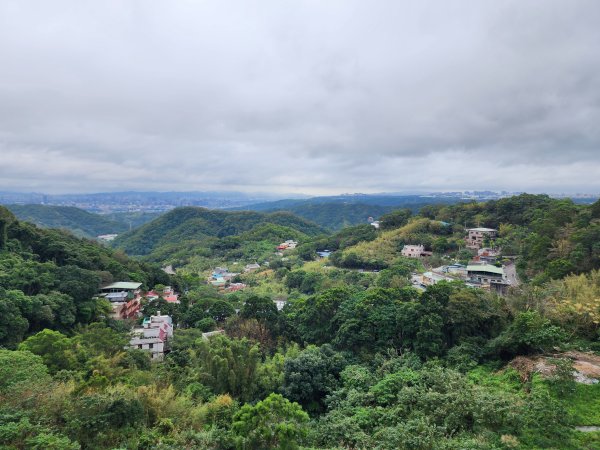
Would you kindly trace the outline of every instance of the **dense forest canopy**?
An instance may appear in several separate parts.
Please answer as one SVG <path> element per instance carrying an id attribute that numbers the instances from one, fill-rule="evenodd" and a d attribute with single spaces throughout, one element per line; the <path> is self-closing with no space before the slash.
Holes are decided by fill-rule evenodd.
<path id="1" fill-rule="evenodd" d="M 132 255 L 144 255 L 154 261 L 171 261 L 181 259 L 186 260 L 198 254 L 212 254 L 213 250 L 234 249 L 249 240 L 253 242 L 268 241 L 269 252 L 274 244 L 286 239 L 300 239 L 325 233 L 325 230 L 313 223 L 287 212 L 263 213 L 246 211 L 240 212 L 230 212 L 194 207 L 182 207 L 173 210 L 129 233 L 124 234 L 115 240 L 114 246 Z M 239 257 L 243 256 L 243 252 L 238 252 Z"/>
<path id="2" fill-rule="evenodd" d="M 0 207 L 0 347 L 0 444 L 7 448 L 90 449 L 94 448 L 327 449 L 595 449 L 600 442 L 600 382 L 600 202 L 588 205 L 527 194 L 491 202 L 425 206 L 417 212 L 405 207 L 381 214 L 379 230 L 367 223 L 330 232 L 288 213 L 230 213 L 192 208 L 179 208 L 125 236 L 116 245 L 144 257 L 138 260 L 58 230 L 43 230 L 18 220 L 7 210 Z M 181 292 L 180 303 L 169 303 L 161 297 L 142 303 L 144 317 L 161 312 L 174 318 L 175 333 L 163 362 L 152 361 L 144 351 L 127 347 L 131 323 L 110 319 L 104 303 L 91 298 L 101 283 L 115 280 L 143 282 L 145 289 L 171 284 Z M 469 261 L 476 253 L 464 247 L 465 227 L 493 227 L 499 236 L 488 243 L 499 250 L 499 261 L 515 261 L 522 281 L 502 295 L 452 280 L 418 288 L 410 277 L 436 265 Z M 239 272 L 234 281 L 247 286 L 232 293 L 207 284 L 206 278 L 217 264 Z M 421 258 L 405 258 L 399 253 L 406 244 L 423 244 L 431 254 Z M 176 264 L 177 274 L 171 277 L 143 260 Z M 277 250 L 276 245 L 291 238 L 299 242 L 296 248 Z M 258 261 L 251 271 L 243 272 L 244 263 Z M 592 427 L 590 432 L 577 431 L 580 426 Z"/>

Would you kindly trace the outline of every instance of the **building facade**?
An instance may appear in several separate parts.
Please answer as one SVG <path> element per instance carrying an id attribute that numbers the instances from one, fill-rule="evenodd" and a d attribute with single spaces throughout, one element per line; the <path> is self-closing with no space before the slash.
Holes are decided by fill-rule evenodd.
<path id="1" fill-rule="evenodd" d="M 420 258 L 426 256 L 431 256 L 432 253 L 428 251 L 425 251 L 424 245 L 405 245 L 401 251 L 401 255 L 405 257 L 414 258 Z"/>
<path id="2" fill-rule="evenodd" d="M 483 247 L 486 240 L 494 240 L 497 236 L 497 230 L 489 228 L 472 228 L 468 230 L 468 234 L 466 238 L 466 247 L 473 249 L 479 249 Z"/>
<path id="3" fill-rule="evenodd" d="M 156 316 L 144 319 L 142 326 L 133 330 L 129 346 L 132 348 L 144 350 L 149 352 L 153 360 L 162 360 L 165 354 L 169 349 L 169 342 L 173 335 L 173 331 L 172 318 L 167 315 L 161 315 L 159 310 Z"/>

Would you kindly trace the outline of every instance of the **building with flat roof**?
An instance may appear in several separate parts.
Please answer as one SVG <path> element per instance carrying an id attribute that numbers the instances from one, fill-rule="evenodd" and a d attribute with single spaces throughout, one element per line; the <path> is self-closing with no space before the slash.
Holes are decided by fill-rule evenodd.
<path id="1" fill-rule="evenodd" d="M 139 289 L 142 285 L 142 283 L 134 282 L 117 282 L 104 286 L 99 290 L 104 293 L 116 292 L 129 291 L 133 292 Z"/>
<path id="2" fill-rule="evenodd" d="M 467 276 L 469 280 L 478 283 L 488 285 L 491 283 L 503 283 L 507 282 L 507 277 L 504 268 L 488 264 L 481 264 L 479 265 L 471 265 L 467 266 Z"/>

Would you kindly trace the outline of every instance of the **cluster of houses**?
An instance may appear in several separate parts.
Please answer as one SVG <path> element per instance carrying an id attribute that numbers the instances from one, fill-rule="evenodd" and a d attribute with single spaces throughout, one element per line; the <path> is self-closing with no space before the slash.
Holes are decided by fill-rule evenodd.
<path id="1" fill-rule="evenodd" d="M 161 297 L 169 303 L 179 303 L 179 296 L 171 286 L 165 286 L 161 293 L 154 290 L 146 291 L 141 290 L 142 283 L 136 282 L 116 282 L 102 287 L 97 295 L 98 298 L 103 298 L 109 301 L 112 307 L 112 317 L 118 320 L 133 319 L 139 318 L 143 299 L 152 301 Z"/>
<path id="2" fill-rule="evenodd" d="M 282 243 L 277 246 L 277 250 L 280 251 L 294 249 L 297 247 L 298 243 L 297 241 L 291 240 L 286 240 L 286 241 Z"/>
<path id="3" fill-rule="evenodd" d="M 422 274 L 413 274 L 412 280 L 414 285 L 423 289 L 442 281 L 462 281 L 468 286 L 492 290 L 500 294 L 505 293 L 508 288 L 519 284 L 515 266 L 513 261 L 500 261 L 500 249 L 484 246 L 493 242 L 497 236 L 497 230 L 489 228 L 473 228 L 467 230 L 466 248 L 478 251 L 468 265 L 454 264 L 441 266 L 430 270 Z M 419 258 L 430 256 L 431 252 L 425 250 L 424 245 L 405 245 L 400 253 L 404 256 L 411 258 Z"/>
<path id="4" fill-rule="evenodd" d="M 241 290 L 248 286 L 244 283 L 231 281 L 240 273 L 229 272 L 228 268 L 224 267 L 216 267 L 212 272 L 207 281 L 211 285 L 220 289 L 226 292 L 233 292 Z M 257 264 L 248 264 L 244 270 L 246 272 L 250 272 L 261 267 Z"/>
<path id="5" fill-rule="evenodd" d="M 468 286 L 491 290 L 499 294 L 505 294 L 509 287 L 518 286 L 519 280 L 516 273 L 516 269 L 513 262 L 497 265 L 486 263 L 477 264 L 473 262 L 467 266 L 459 264 L 445 265 L 430 270 L 422 274 L 413 274 L 413 284 L 423 288 L 436 284 L 442 281 L 462 281 Z"/>
<path id="6" fill-rule="evenodd" d="M 229 283 L 230 283 L 233 278 L 240 274 L 239 273 L 229 272 L 228 268 L 224 267 L 216 267 L 212 272 L 208 279 L 208 284 L 217 287 L 225 287 Z"/>
<path id="7" fill-rule="evenodd" d="M 491 262 L 495 262 L 495 258 L 499 255 L 499 250 L 497 249 L 486 247 L 486 244 L 490 244 L 493 243 L 497 236 L 497 230 L 489 228 L 472 228 L 467 230 L 467 236 L 465 240 L 466 247 L 473 250 L 478 250 L 478 254 L 475 261 Z M 401 251 L 402 256 L 413 258 L 421 258 L 433 255 L 431 251 L 426 251 L 424 245 L 420 244 L 416 245 L 404 245 Z"/>
<path id="8" fill-rule="evenodd" d="M 152 290 L 146 291 L 142 290 L 142 283 L 136 282 L 115 282 L 102 287 L 96 297 L 108 300 L 112 307 L 112 318 L 119 320 L 138 320 L 141 316 L 142 300 L 154 300 L 162 298 L 169 303 L 179 303 L 179 296 L 172 287 L 166 286 L 162 291 Z M 144 319 L 141 326 L 134 328 L 129 344 L 129 348 L 141 349 L 149 352 L 153 360 L 161 360 L 168 347 L 168 341 L 173 335 L 173 325 L 171 316 L 158 314 Z"/>

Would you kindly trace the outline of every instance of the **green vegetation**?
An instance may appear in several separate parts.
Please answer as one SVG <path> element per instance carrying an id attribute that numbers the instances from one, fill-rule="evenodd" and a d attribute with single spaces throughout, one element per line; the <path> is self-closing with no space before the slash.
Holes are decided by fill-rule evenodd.
<path id="1" fill-rule="evenodd" d="M 552 199 L 545 195 L 535 195 L 523 194 L 518 196 L 484 203 L 472 203 L 447 206 L 426 206 L 421 211 L 421 215 L 427 217 L 460 225 L 498 228 L 500 235 L 497 245 L 501 246 L 504 254 L 518 256 L 518 268 L 522 277 L 540 284 L 551 279 L 559 279 L 571 273 L 581 273 L 600 268 L 600 223 L 597 216 L 600 200 L 592 205 L 578 205 L 567 199 L 563 200 Z"/>
<path id="2" fill-rule="evenodd" d="M 395 207 L 388 206 L 372 205 L 357 203 L 315 203 L 303 202 L 286 209 L 285 210 L 319 225 L 328 230 L 333 231 L 340 230 L 347 227 L 366 223 L 369 217 L 378 217 L 393 210 Z"/>
<path id="3" fill-rule="evenodd" d="M 168 276 L 155 267 L 132 260 L 121 253 L 115 252 L 91 241 L 80 239 L 60 230 L 45 230 L 17 220 L 7 209 L 0 207 L 0 215 L 5 231 L 3 248 L 0 252 L 0 346 L 14 348 L 26 335 L 50 328 L 63 332 L 71 332 L 80 325 L 93 322 L 107 315 L 107 305 L 92 299 L 101 285 L 117 280 L 134 280 L 150 286 L 160 282 L 168 283 Z"/>
<path id="4" fill-rule="evenodd" d="M 153 221 L 129 233 L 118 237 L 114 246 L 132 255 L 145 255 L 149 260 L 174 263 L 179 266 L 190 262 L 194 256 L 207 257 L 241 258 L 251 261 L 272 253 L 272 248 L 283 240 L 292 239 L 300 240 L 324 233 L 324 230 L 316 225 L 289 213 L 281 212 L 269 214 L 252 212 L 228 212 L 192 207 L 186 207 L 172 210 Z"/>
<path id="5" fill-rule="evenodd" d="M 67 230 L 79 237 L 92 238 L 105 234 L 118 234 L 140 226 L 158 217 L 160 213 L 130 212 L 114 213 L 103 215 L 88 212 L 76 207 L 44 205 L 37 204 L 21 205 L 5 205 L 18 219 L 35 224 L 43 228 L 54 228 Z"/>
<path id="6" fill-rule="evenodd" d="M 68 230 L 77 236 L 81 237 L 92 238 L 104 234 L 113 234 L 125 232 L 129 229 L 129 226 L 123 222 L 102 215 L 91 213 L 75 207 L 32 204 L 30 205 L 8 205 L 6 206 L 18 219 L 35 224 L 43 228 L 56 228 Z"/>
<path id="7" fill-rule="evenodd" d="M 586 242 L 598 226 L 597 204 L 586 206 L 540 196 L 522 196 L 493 203 L 425 207 L 417 216 L 404 209 L 383 215 L 380 231 L 369 225 L 352 226 L 328 235 L 317 226 L 289 214 L 227 213 L 191 208 L 178 209 L 124 237 L 117 245 L 162 264 L 177 262 L 178 274 L 170 278 L 156 268 L 95 244 L 55 230 L 41 230 L 17 220 L 1 208 L 0 233 L 0 346 L 0 424 L 0 444 L 3 448 L 280 449 L 588 449 L 600 448 L 600 432 L 582 433 L 575 426 L 600 426 L 600 384 L 577 384 L 572 371 L 600 376 L 600 268 L 594 243 Z M 516 257 L 526 283 L 502 296 L 458 282 L 441 282 L 422 291 L 411 286 L 410 275 L 430 264 L 470 257 L 461 250 L 465 224 L 498 227 L 504 255 Z M 143 314 L 169 313 L 177 327 L 163 362 L 151 361 L 146 352 L 125 348 L 130 324 L 108 319 L 104 303 L 90 299 L 100 280 L 136 280 L 159 290 L 162 283 L 176 286 L 181 293 L 179 305 L 159 298 L 143 304 Z M 235 293 L 206 285 L 207 269 L 226 264 L 247 287 Z M 434 255 L 421 261 L 400 257 L 402 245 L 423 243 Z M 275 245 L 288 238 L 300 241 L 299 247 L 276 254 Z M 555 261 L 563 259 L 573 266 L 572 270 L 557 273 Z M 245 261 L 267 262 L 244 274 Z M 325 249 L 333 252 L 328 259 L 316 256 Z M 279 310 L 273 300 L 286 301 Z M 219 330 L 208 338 L 202 333 Z"/>
<path id="8" fill-rule="evenodd" d="M 365 224 L 370 216 L 376 218 L 393 211 L 405 209 L 414 212 L 425 206 L 430 204 L 432 200 L 424 197 L 414 195 L 408 196 L 365 195 L 360 195 L 329 197 L 319 197 L 303 200 L 281 200 L 256 204 L 239 209 L 267 212 L 287 211 L 315 223 L 328 230 L 334 232 L 346 227 Z M 448 198 L 436 198 L 435 201 L 445 204 L 457 203 L 458 199 Z"/>

